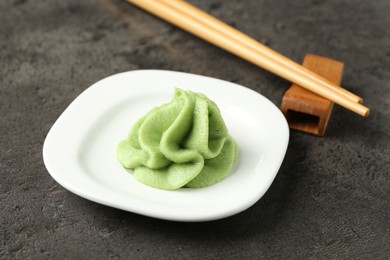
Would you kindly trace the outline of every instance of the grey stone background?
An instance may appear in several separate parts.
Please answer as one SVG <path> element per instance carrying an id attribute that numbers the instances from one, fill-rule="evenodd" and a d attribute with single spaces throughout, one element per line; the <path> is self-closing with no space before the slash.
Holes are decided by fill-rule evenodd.
<path id="1" fill-rule="evenodd" d="M 0 203 L 0 257 L 7 259 L 159 259 L 163 258 L 226 259 L 388 259 L 390 255 L 390 106 L 390 1 L 340 0 L 247 0 L 243 1 L 195 0 L 191 2 L 296 61 L 300 63 L 306 53 L 314 53 L 343 61 L 346 66 L 343 82 L 344 87 L 363 97 L 373 114 L 365 119 L 337 106 L 334 111 L 326 136 L 320 138 L 292 131 L 286 157 L 276 179 L 264 197 L 248 210 L 229 218 L 205 223 L 180 223 L 154 219 L 96 204 L 70 193 L 55 182 L 46 171 L 42 159 L 42 144 L 51 126 L 73 99 L 94 82 L 118 72 L 149 68 L 175 70 L 205 75 L 239 83 L 257 91 L 279 106 L 283 94 L 290 83 L 194 37 L 120 0 L 58 1 L 9 0 L 0 2 L 0 159 Z"/>

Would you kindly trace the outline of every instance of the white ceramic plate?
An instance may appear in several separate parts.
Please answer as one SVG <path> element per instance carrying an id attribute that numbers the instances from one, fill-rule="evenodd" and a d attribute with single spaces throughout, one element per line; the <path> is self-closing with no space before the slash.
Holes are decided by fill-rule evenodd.
<path id="1" fill-rule="evenodd" d="M 84 198 L 106 205 L 144 215 L 163 219 L 181 221 L 202 221 L 213 220 L 230 216 L 245 210 L 259 200 L 267 190 L 276 176 L 285 154 L 289 137 L 289 131 L 285 118 L 276 106 L 260 94 L 242 86 L 213 78 L 179 72 L 152 70 L 140 70 L 117 74 L 104 79 L 94 84 L 77 97 L 58 119 L 49 131 L 43 147 L 43 158 L 47 169 L 53 178 L 66 189 Z M 149 187 L 135 180 L 132 175 L 120 165 L 116 159 L 116 147 L 118 142 L 126 138 L 129 130 L 135 121 L 152 108 L 170 101 L 175 87 L 203 93 L 216 102 L 220 110 L 231 135 L 237 143 L 240 151 L 238 162 L 232 172 L 222 181 L 209 187 L 197 189 L 181 189 L 173 191 L 167 191 Z"/>

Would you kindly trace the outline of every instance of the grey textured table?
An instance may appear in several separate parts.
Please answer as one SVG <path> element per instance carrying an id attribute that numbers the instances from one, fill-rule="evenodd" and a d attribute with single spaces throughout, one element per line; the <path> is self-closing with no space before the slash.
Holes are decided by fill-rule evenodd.
<path id="1" fill-rule="evenodd" d="M 175 70 L 205 75 L 239 83 L 262 94 L 279 106 L 283 94 L 290 83 L 190 35 L 122 1 L 117 0 L 83 1 L 45 1 L 12 0 L 0 2 L 0 112 L 1 175 L 0 194 L 0 258 L 67 259 L 183 258 L 322 259 L 388 259 L 390 255 L 390 94 L 390 1 L 340 0 L 323 1 L 313 0 L 284 1 L 280 0 L 249 0 L 245 1 L 195 0 L 191 2 L 296 61 L 300 63 L 307 52 L 342 60 L 346 65 L 343 86 L 364 98 L 368 106 L 372 108 L 372 116 L 364 119 L 340 107 L 335 107 L 326 136 L 321 138 L 291 131 L 289 147 L 280 171 L 266 195 L 252 207 L 238 215 L 217 221 L 201 223 L 182 223 L 159 220 L 96 204 L 70 193 L 54 181 L 45 169 L 41 155 L 43 141 L 53 123 L 74 98 L 94 82 L 118 72 L 149 68 Z"/>

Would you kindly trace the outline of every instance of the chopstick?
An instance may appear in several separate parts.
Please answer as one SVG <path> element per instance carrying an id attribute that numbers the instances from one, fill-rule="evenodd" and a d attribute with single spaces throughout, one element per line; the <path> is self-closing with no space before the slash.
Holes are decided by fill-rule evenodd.
<path id="1" fill-rule="evenodd" d="M 296 63 L 291 60 L 268 47 L 258 42 L 252 38 L 230 26 L 224 23 L 212 16 L 189 4 L 184 1 L 163 1 L 168 5 L 199 21 L 226 35 L 227 37 L 231 37 L 243 44 L 272 59 L 281 64 L 281 66 L 285 66 L 297 73 L 302 74 L 313 79 L 320 85 L 333 89 L 351 100 L 359 103 L 363 103 L 363 99 L 360 97 L 338 86 L 332 82 Z"/>
<path id="2" fill-rule="evenodd" d="M 129 2 L 193 34 L 240 57 L 261 67 L 292 82 L 332 101 L 362 116 L 368 116 L 370 110 L 366 107 L 360 104 L 361 99 L 355 95 L 321 78 L 309 70 L 300 68 L 301 66 L 265 46 L 246 35 L 223 23 L 215 18 L 211 19 L 209 15 L 198 9 L 182 1 L 154 0 L 126 0 Z"/>

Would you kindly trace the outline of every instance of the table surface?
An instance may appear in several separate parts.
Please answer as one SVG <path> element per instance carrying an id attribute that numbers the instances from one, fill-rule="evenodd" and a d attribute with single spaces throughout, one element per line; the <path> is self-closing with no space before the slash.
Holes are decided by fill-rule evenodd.
<path id="1" fill-rule="evenodd" d="M 250 0 L 246 1 L 192 0 L 194 4 L 283 54 L 300 63 L 307 52 L 336 59 L 345 62 L 343 86 L 364 98 L 373 113 L 365 119 L 339 106 L 335 107 L 326 135 L 322 138 L 292 131 L 285 159 L 275 180 L 266 195 L 246 211 L 231 217 L 211 222 L 195 223 L 184 223 L 159 220 L 119 210 L 88 201 L 64 189 L 51 178 L 42 162 L 42 144 L 51 126 L 68 105 L 89 86 L 100 79 L 119 72 L 141 69 L 163 69 L 200 74 L 238 83 L 259 92 L 279 107 L 284 92 L 290 83 L 162 21 L 121 0 L 69 1 L 42 1 L 15 0 L 0 2 L 0 97 L 1 119 L 0 250 L 0 258 L 69 259 L 184 258 L 347 259 L 386 259 L 390 254 L 390 94 L 390 1 L 340 0 L 323 1 L 313 0 Z"/>

